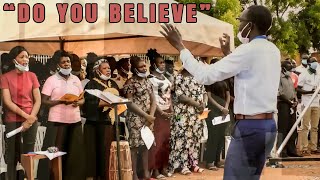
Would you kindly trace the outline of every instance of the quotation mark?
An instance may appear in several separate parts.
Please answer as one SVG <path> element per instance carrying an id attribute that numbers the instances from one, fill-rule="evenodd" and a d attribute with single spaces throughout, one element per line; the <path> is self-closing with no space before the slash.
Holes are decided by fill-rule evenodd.
<path id="1" fill-rule="evenodd" d="M 3 6 L 3 11 L 15 11 L 15 7 L 14 3 L 5 3 Z"/>
<path id="2" fill-rule="evenodd" d="M 209 3 L 201 3 L 200 6 L 200 10 L 203 11 L 209 11 L 211 8 L 211 4 Z"/>

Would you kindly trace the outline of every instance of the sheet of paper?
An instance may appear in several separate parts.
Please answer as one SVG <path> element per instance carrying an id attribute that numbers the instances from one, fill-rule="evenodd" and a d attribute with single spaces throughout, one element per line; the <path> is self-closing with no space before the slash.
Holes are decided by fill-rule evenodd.
<path id="1" fill-rule="evenodd" d="M 228 115 L 224 117 L 222 116 L 215 117 L 212 121 L 212 124 L 215 125 L 216 125 L 228 122 L 230 121 L 230 115 Z"/>
<path id="2" fill-rule="evenodd" d="M 209 108 L 205 108 L 202 114 L 198 116 L 199 120 L 203 120 L 207 118 L 208 117 L 208 113 L 211 111 L 207 109 Z"/>
<path id="3" fill-rule="evenodd" d="M 109 100 L 108 102 L 115 103 L 124 102 L 128 102 L 128 100 L 120 97 L 109 92 L 102 92 L 101 95 L 105 97 L 105 98 Z"/>
<path id="4" fill-rule="evenodd" d="M 95 96 L 103 100 L 108 102 L 107 99 L 106 99 L 101 95 L 102 91 L 95 89 L 94 90 L 90 89 L 91 90 L 84 90 L 90 94 Z"/>
<path id="5" fill-rule="evenodd" d="M 48 157 L 48 159 L 52 160 L 53 159 L 57 157 L 62 156 L 68 153 L 64 152 L 59 152 L 61 151 L 54 153 L 50 153 L 47 151 L 39 151 L 37 152 L 33 152 L 36 154 L 40 155 L 44 155 Z"/>
<path id="6" fill-rule="evenodd" d="M 23 130 L 23 127 L 22 126 L 6 134 L 6 138 L 9 138 L 19 133 Z"/>
<path id="7" fill-rule="evenodd" d="M 107 92 L 103 92 L 99 90 L 95 89 L 96 90 L 84 90 L 87 92 L 90 94 L 91 94 L 111 104 L 114 103 L 123 102 L 127 102 L 130 100 L 122 98 L 118 96 L 114 95 L 111 93 Z"/>
<path id="8" fill-rule="evenodd" d="M 144 142 L 148 149 L 149 150 L 153 144 L 153 143 L 155 139 L 155 138 L 152 132 L 149 128 L 150 127 L 144 126 L 143 126 L 141 130 L 141 136 Z"/>

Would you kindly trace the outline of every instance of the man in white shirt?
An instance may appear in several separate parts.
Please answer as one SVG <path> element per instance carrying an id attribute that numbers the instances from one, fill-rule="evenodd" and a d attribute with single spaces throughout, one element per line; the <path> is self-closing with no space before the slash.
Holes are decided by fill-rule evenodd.
<path id="1" fill-rule="evenodd" d="M 318 64 L 317 71 L 319 75 L 320 69 L 320 59 L 318 59 L 315 57 L 311 57 L 310 60 L 314 60 L 318 62 Z"/>
<path id="2" fill-rule="evenodd" d="M 301 57 L 301 65 L 297 67 L 295 71 L 299 74 L 298 75 L 302 73 L 303 71 L 307 70 L 308 64 L 308 58 L 309 58 L 307 54 L 303 54 Z"/>
<path id="3" fill-rule="evenodd" d="M 312 102 L 310 106 L 304 116 L 303 115 L 302 130 L 299 135 L 301 140 L 300 151 L 302 151 L 302 155 L 310 157 L 311 153 L 315 154 L 319 153 L 317 149 L 318 137 L 318 130 L 320 111 L 319 112 L 320 103 L 319 105 L 320 96 L 318 95 Z M 302 106 L 305 107 L 307 106 L 315 90 L 319 85 L 320 80 L 318 72 L 316 71 L 318 64 L 315 59 L 310 59 L 310 67 L 299 75 L 298 84 L 298 90 L 302 95 Z M 308 139 L 309 126 L 311 124 L 310 134 L 311 140 L 309 144 Z"/>
<path id="4" fill-rule="evenodd" d="M 238 38 L 243 44 L 236 49 L 230 54 L 215 64 L 207 65 L 197 61 L 190 52 L 184 47 L 181 35 L 177 29 L 171 25 L 162 26 L 164 32 L 161 32 L 169 42 L 174 47 L 180 52 L 180 58 L 184 66 L 195 78 L 199 82 L 206 85 L 210 85 L 216 82 L 235 76 L 234 85 L 235 94 L 234 107 L 234 111 L 237 121 L 231 142 L 228 151 L 225 164 L 224 180 L 248 180 L 259 179 L 267 157 L 272 149 L 276 135 L 276 124 L 272 114 L 277 112 L 277 95 L 280 79 L 281 68 L 280 63 L 281 58 L 279 49 L 272 43 L 266 39 L 266 34 L 272 24 L 272 17 L 270 12 L 266 7 L 260 6 L 251 6 L 243 12 L 239 18 L 240 22 Z M 224 53 L 228 55 L 230 48 L 228 40 L 224 41 L 220 39 Z"/>

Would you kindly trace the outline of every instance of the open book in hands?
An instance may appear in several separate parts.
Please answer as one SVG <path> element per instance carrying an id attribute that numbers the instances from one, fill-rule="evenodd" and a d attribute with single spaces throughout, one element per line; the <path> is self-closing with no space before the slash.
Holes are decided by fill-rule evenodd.
<path id="1" fill-rule="evenodd" d="M 78 101 L 82 99 L 83 99 L 84 95 L 84 90 L 79 96 L 72 94 L 68 94 L 68 93 L 61 97 L 60 100 L 60 101 L 69 102 L 73 102 Z"/>
<path id="2" fill-rule="evenodd" d="M 121 102 L 126 103 L 124 102 L 129 102 L 129 100 L 113 94 L 109 92 L 105 92 L 105 91 L 103 92 L 99 90 L 95 89 L 93 90 L 84 90 L 87 92 L 92 95 L 93 95 L 110 104 L 121 103 Z"/>
<path id="3" fill-rule="evenodd" d="M 107 92 L 105 91 L 103 92 L 99 90 L 95 89 L 96 90 L 84 90 L 87 92 L 92 95 L 93 95 L 110 104 L 125 102 L 129 102 L 129 100 L 118 96 L 111 93 L 112 92 Z M 114 108 L 109 107 L 105 107 L 103 111 L 108 111 L 106 110 L 111 109 L 109 113 L 110 119 L 111 117 L 111 123 L 114 124 L 115 118 L 115 112 Z M 118 104 L 117 107 L 117 114 L 119 115 L 126 111 L 127 110 L 127 106 L 124 104 Z"/>

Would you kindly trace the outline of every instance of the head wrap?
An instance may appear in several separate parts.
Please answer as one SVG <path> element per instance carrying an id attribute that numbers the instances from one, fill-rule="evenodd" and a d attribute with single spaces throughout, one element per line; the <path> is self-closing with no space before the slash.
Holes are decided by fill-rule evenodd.
<path id="1" fill-rule="evenodd" d="M 110 63 L 105 59 L 101 59 L 97 61 L 96 61 L 93 67 L 93 72 L 95 72 L 99 67 L 102 63 Z"/>

